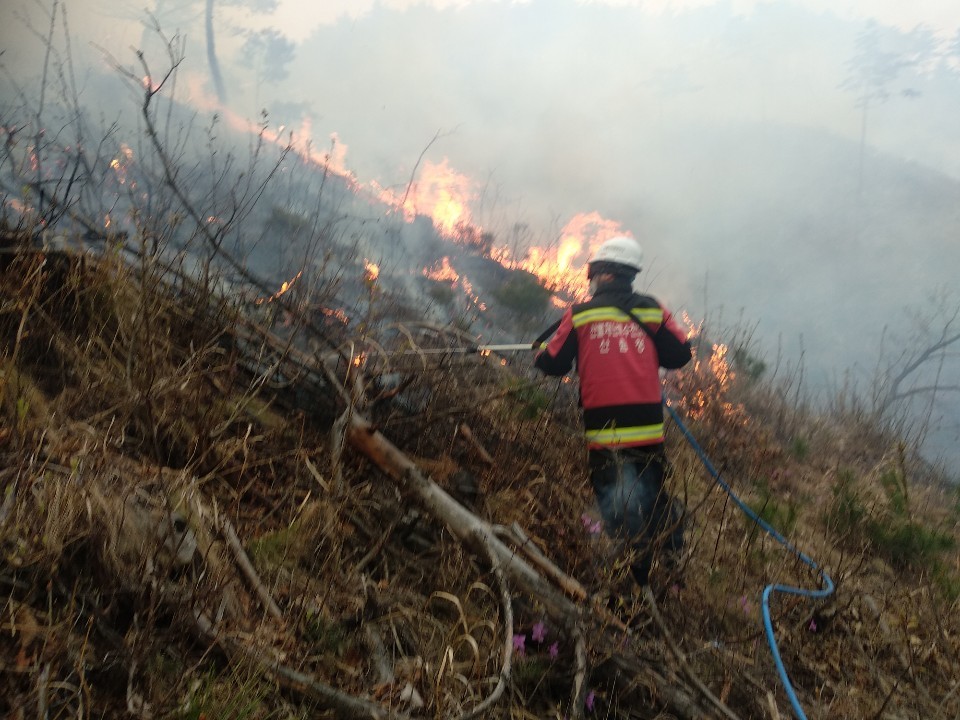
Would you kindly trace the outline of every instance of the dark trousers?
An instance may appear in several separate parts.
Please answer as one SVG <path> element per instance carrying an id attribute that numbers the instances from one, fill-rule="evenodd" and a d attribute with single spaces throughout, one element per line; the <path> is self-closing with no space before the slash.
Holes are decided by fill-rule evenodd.
<path id="1" fill-rule="evenodd" d="M 639 585 L 646 585 L 655 553 L 661 548 L 670 552 L 670 556 L 683 548 L 683 526 L 682 509 L 679 503 L 669 496 L 664 487 L 666 462 L 662 452 L 629 448 L 618 450 L 590 450 L 589 457 L 591 480 L 606 532 L 609 536 L 622 542 L 625 549 L 634 551 L 636 555 L 630 567 L 635 580 Z"/>

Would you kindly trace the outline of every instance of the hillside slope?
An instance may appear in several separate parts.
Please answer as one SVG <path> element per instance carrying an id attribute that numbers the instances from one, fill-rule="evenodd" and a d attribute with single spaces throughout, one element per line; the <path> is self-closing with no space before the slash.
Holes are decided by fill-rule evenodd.
<path id="1" fill-rule="evenodd" d="M 368 277 L 371 311 L 360 325 L 322 324 L 301 305 L 276 304 L 277 312 L 219 297 L 213 287 L 154 260 L 37 251 L 29 233 L 5 232 L 0 263 L 0 401 L 3 498 L 0 513 L 4 631 L 0 643 L 0 715 L 7 717 L 161 717 L 165 718 L 370 717 L 777 717 L 791 712 L 765 640 L 758 605 L 768 582 L 817 587 L 817 577 L 742 516 L 672 426 L 673 490 L 684 498 L 690 518 L 683 587 L 663 584 L 659 626 L 647 601 L 633 591 L 610 542 L 597 532 L 579 432 L 574 385 L 532 374 L 527 359 L 426 351 L 468 345 L 471 339 L 453 327 L 375 319 L 387 300 Z M 775 594 L 771 614 L 780 652 L 807 717 L 954 718 L 960 712 L 957 538 L 958 501 L 905 446 L 851 409 L 820 417 L 792 404 L 786 387 L 765 385 L 745 348 L 700 337 L 697 362 L 671 379 L 667 396 L 737 494 L 834 578 L 838 592 L 824 603 Z"/>

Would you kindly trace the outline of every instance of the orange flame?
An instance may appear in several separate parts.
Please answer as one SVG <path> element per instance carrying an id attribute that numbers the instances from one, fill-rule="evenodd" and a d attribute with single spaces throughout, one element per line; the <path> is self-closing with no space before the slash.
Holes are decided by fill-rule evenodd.
<path id="1" fill-rule="evenodd" d="M 448 256 L 444 256 L 441 260 L 439 267 L 425 268 L 422 272 L 425 277 L 438 282 L 449 282 L 452 287 L 460 287 L 472 304 L 482 311 L 486 310 L 487 306 L 474 291 L 472 285 L 466 276 L 462 276 L 452 267 Z"/>
<path id="2" fill-rule="evenodd" d="M 144 89 L 155 93 L 160 89 L 160 85 L 154 82 L 152 77 L 149 75 L 144 75 L 142 79 L 141 78 L 141 83 Z"/>
<path id="3" fill-rule="evenodd" d="M 439 268 L 435 264 L 435 267 L 423 270 L 423 275 L 432 280 L 439 282 L 450 282 L 455 285 L 459 278 L 459 274 L 454 270 L 450 264 L 449 256 L 445 256 L 441 259 Z"/>
<path id="4" fill-rule="evenodd" d="M 486 311 L 487 307 L 485 303 L 480 300 L 478 295 L 473 290 L 473 286 L 464 275 L 460 280 L 460 285 L 464 292 L 473 304 L 481 311 Z"/>
<path id="5" fill-rule="evenodd" d="M 124 185 L 127 180 L 127 171 L 133 161 L 134 154 L 131 148 L 125 144 L 121 143 L 120 149 L 117 157 L 113 158 L 110 163 L 110 167 L 114 170 L 119 184 Z"/>
<path id="6" fill-rule="evenodd" d="M 680 320 L 687 330 L 687 340 L 691 341 L 697 338 L 702 333 L 703 323 L 702 319 L 699 323 L 695 323 L 687 311 L 683 310 L 680 314 Z"/>
<path id="7" fill-rule="evenodd" d="M 419 215 L 429 215 L 438 233 L 449 239 L 457 239 L 465 227 L 480 232 L 473 224 L 468 204 L 474 198 L 473 181 L 467 176 L 450 169 L 448 158 L 444 158 L 440 163 L 425 161 L 415 184 L 402 193 L 382 187 L 375 182 L 371 184 L 379 199 L 404 215 L 405 219 L 411 221 Z"/>
<path id="8" fill-rule="evenodd" d="M 326 317 L 337 320 L 343 324 L 348 325 L 350 321 L 349 317 L 341 310 L 323 307 L 321 306 L 316 309 Z"/>
<path id="9" fill-rule="evenodd" d="M 721 390 L 726 391 L 729 387 L 735 376 L 727 358 L 728 348 L 727 344 L 714 344 L 712 353 L 709 359 L 709 366 L 713 374 L 718 380 Z"/>
<path id="10" fill-rule="evenodd" d="M 470 204 L 476 197 L 475 183 L 467 176 L 452 169 L 446 157 L 438 163 L 425 160 L 415 183 L 402 191 L 383 187 L 374 180 L 363 186 L 346 166 L 347 147 L 335 132 L 330 134 L 330 144 L 326 150 L 318 150 L 313 141 L 311 120 L 305 117 L 297 131 L 284 133 L 284 128 L 267 128 L 245 119 L 220 103 L 203 89 L 201 77 L 195 76 L 188 79 L 190 100 L 201 109 L 214 112 L 234 129 L 260 135 L 266 140 L 282 147 L 289 144 L 303 159 L 341 177 L 355 191 L 365 190 L 410 222 L 419 215 L 429 215 L 438 234 L 481 251 L 509 269 L 523 269 L 537 276 L 546 287 L 566 298 L 553 300 L 561 308 L 567 300 L 584 298 L 588 288 L 583 265 L 598 245 L 613 236 L 624 234 L 617 222 L 605 219 L 598 212 L 582 213 L 574 216 L 563 229 L 557 242 L 546 247 L 531 247 L 516 258 L 507 246 L 491 247 L 490 237 L 472 218 Z M 470 284 L 458 277 L 445 258 L 443 266 L 423 271 L 431 279 L 458 282 L 466 289 Z M 480 307 L 480 301 L 472 296 L 473 301 Z"/>
<path id="11" fill-rule="evenodd" d="M 262 126 L 244 118 L 234 111 L 220 104 L 218 100 L 204 91 L 202 85 L 204 81 L 199 76 L 188 76 L 188 95 L 190 100 L 198 109 L 210 112 L 214 112 L 235 130 L 261 136 L 267 141 L 282 147 L 290 146 L 305 162 L 313 163 L 325 170 L 344 179 L 351 188 L 359 188 L 355 175 L 346 168 L 345 161 L 347 146 L 341 142 L 336 132 L 330 134 L 328 149 L 320 149 L 316 146 L 312 137 L 312 124 L 310 118 L 304 118 L 299 129 L 286 132 L 283 126 L 276 129 Z"/>
<path id="12" fill-rule="evenodd" d="M 364 262 L 365 270 L 365 274 L 364 278 L 367 283 L 371 284 L 375 283 L 380 273 L 380 269 L 377 264 L 365 259 Z"/>
<path id="13" fill-rule="evenodd" d="M 513 259 L 507 247 L 494 248 L 493 258 L 506 267 L 526 270 L 537 276 L 546 287 L 556 292 L 566 294 L 576 299 L 583 298 L 587 293 L 588 287 L 584 266 L 597 247 L 606 240 L 617 235 L 625 234 L 617 222 L 605 219 L 597 212 L 576 214 L 565 226 L 556 245 L 547 247 L 530 247 L 523 259 Z"/>
<path id="14" fill-rule="evenodd" d="M 290 290 L 303 274 L 303 270 L 300 270 L 291 280 L 283 282 L 280 289 L 272 295 L 255 299 L 255 304 L 259 305 L 272 302 L 280 297 Z"/>

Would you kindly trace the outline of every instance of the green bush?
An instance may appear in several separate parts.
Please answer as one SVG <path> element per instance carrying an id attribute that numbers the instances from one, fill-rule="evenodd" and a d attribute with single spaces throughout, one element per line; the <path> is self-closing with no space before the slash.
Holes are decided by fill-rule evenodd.
<path id="1" fill-rule="evenodd" d="M 869 522 L 868 535 L 873 547 L 893 565 L 898 568 L 915 567 L 932 567 L 937 557 L 941 552 L 952 549 L 956 543 L 952 537 L 935 529 L 928 528 L 917 522 L 909 521 L 891 522 L 889 517 Z"/>
<path id="2" fill-rule="evenodd" d="M 885 513 L 870 522 L 867 529 L 868 538 L 875 549 L 897 567 L 933 567 L 940 552 L 952 549 L 955 543 L 952 536 L 917 522 L 911 517 L 910 509 L 908 481 L 902 469 L 896 468 L 884 472 L 879 479 L 889 503 Z"/>
<path id="3" fill-rule="evenodd" d="M 954 603 L 960 596 L 960 577 L 952 573 L 949 569 L 938 562 L 934 569 L 934 581 L 949 601 Z"/>
<path id="4" fill-rule="evenodd" d="M 212 670 L 199 677 L 191 688 L 188 699 L 171 717 L 181 720 L 240 720 L 260 718 L 264 717 L 263 700 L 269 691 L 269 686 L 264 683 L 261 676 L 253 670 L 245 670 L 242 666 L 219 673 Z"/>
<path id="5" fill-rule="evenodd" d="M 341 622 L 327 617 L 319 611 L 309 611 L 306 616 L 303 631 L 304 639 L 311 644 L 316 652 L 322 654 L 342 655 L 348 643 L 348 631 Z"/>
<path id="6" fill-rule="evenodd" d="M 790 452 L 794 458 L 800 461 L 805 460 L 809 454 L 810 447 L 809 446 L 809 442 L 804 438 L 800 437 L 796 437 L 791 441 Z"/>
<path id="7" fill-rule="evenodd" d="M 513 272 L 508 279 L 495 290 L 493 294 L 497 301 L 506 308 L 521 315 L 538 316 L 546 311 L 552 292 L 542 285 L 537 277 L 529 272 L 519 270 Z"/>
<path id="8" fill-rule="evenodd" d="M 430 281 L 427 291 L 428 295 L 438 303 L 444 306 L 450 305 L 456 296 L 456 293 L 452 286 L 448 283 L 434 281 Z"/>
<path id="9" fill-rule="evenodd" d="M 894 469 L 881 474 L 880 481 L 886 495 L 887 505 L 868 512 L 856 487 L 856 478 L 851 470 L 841 470 L 833 489 L 833 501 L 825 519 L 828 527 L 839 536 L 852 537 L 865 541 L 874 552 L 898 568 L 937 568 L 939 554 L 954 547 L 955 541 L 950 534 L 928 527 L 912 518 L 910 512 L 907 479 L 901 471 Z"/>
<path id="10" fill-rule="evenodd" d="M 748 504 L 759 517 L 776 530 L 782 534 L 789 534 L 795 528 L 797 519 L 797 509 L 795 505 L 788 502 L 783 504 L 778 501 L 763 487 L 759 501 Z M 752 527 L 751 533 L 755 533 L 757 529 L 756 523 L 748 519 L 748 525 Z"/>
<path id="11" fill-rule="evenodd" d="M 767 368 L 766 362 L 751 353 L 746 347 L 742 345 L 734 349 L 732 357 L 734 369 L 744 374 L 750 380 L 755 382 L 763 376 Z"/>
<path id="12" fill-rule="evenodd" d="M 881 475 L 880 482 L 886 493 L 889 504 L 889 509 L 896 518 L 906 518 L 909 514 L 909 497 L 906 476 L 896 470 L 889 470 Z"/>
<path id="13" fill-rule="evenodd" d="M 310 218 L 291 210 L 278 206 L 271 207 L 271 215 L 269 222 L 275 229 L 284 234 L 296 234 L 308 229 L 311 222 Z"/>
<path id="14" fill-rule="evenodd" d="M 515 402 L 515 409 L 518 416 L 526 420 L 535 418 L 549 406 L 550 400 L 548 396 L 542 392 L 536 384 L 520 378 L 512 378 L 508 381 L 506 389 Z"/>
<path id="15" fill-rule="evenodd" d="M 867 515 L 867 511 L 856 488 L 856 477 L 850 469 L 843 469 L 838 472 L 837 480 L 832 489 L 833 496 L 830 508 L 825 519 L 827 526 L 839 535 L 846 535 L 861 527 Z"/>

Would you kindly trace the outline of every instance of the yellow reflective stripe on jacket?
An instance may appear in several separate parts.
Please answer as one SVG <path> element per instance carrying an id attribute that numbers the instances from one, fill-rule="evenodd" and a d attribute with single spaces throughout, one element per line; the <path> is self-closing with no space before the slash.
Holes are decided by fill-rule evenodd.
<path id="1" fill-rule="evenodd" d="M 624 322 L 629 320 L 627 314 L 615 307 L 600 307 L 583 310 L 572 315 L 573 327 L 578 328 L 588 323 L 605 321 Z M 631 313 L 642 322 L 659 324 L 663 322 L 663 310 L 659 308 L 633 308 Z"/>
<path id="2" fill-rule="evenodd" d="M 662 440 L 664 433 L 664 425 L 660 423 L 654 425 L 618 428 L 618 427 L 605 428 L 597 430 L 587 430 L 585 434 L 588 442 L 605 445 L 617 445 Z"/>

